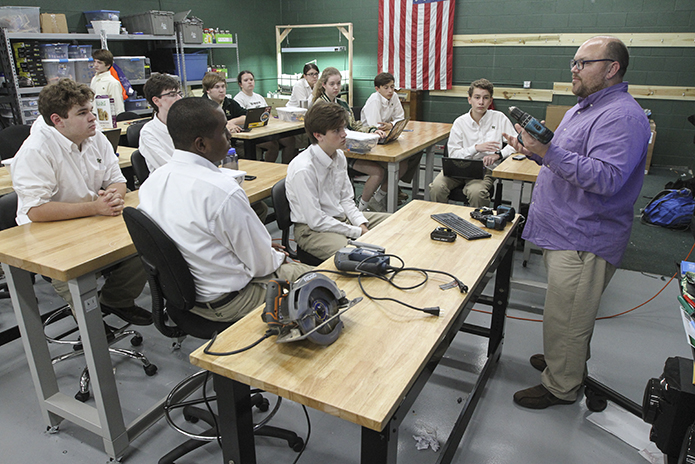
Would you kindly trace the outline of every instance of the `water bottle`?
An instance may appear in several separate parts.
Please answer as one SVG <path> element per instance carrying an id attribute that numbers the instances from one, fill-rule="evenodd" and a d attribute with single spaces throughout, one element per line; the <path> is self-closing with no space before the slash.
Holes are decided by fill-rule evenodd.
<path id="1" fill-rule="evenodd" d="M 238 157 L 235 148 L 230 148 L 222 164 L 222 167 L 235 170 L 238 170 Z"/>

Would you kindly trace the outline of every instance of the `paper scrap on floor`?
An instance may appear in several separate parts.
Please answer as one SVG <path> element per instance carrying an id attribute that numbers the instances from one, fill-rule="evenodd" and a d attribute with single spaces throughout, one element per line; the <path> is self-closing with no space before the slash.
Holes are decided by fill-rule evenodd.
<path id="1" fill-rule="evenodd" d="M 611 402 L 608 402 L 607 408 L 603 411 L 590 413 L 587 417 L 588 420 L 604 430 L 612 434 L 637 450 L 642 457 L 652 464 L 664 464 L 663 455 L 653 442 L 649 441 L 649 436 L 651 425 L 644 422 L 643 420 Z"/>

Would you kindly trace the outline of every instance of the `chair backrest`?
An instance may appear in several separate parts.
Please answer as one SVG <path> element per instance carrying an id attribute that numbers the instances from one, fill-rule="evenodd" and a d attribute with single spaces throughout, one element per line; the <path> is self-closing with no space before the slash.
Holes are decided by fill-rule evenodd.
<path id="1" fill-rule="evenodd" d="M 183 332 L 198 338 L 210 338 L 213 332 L 223 330 L 231 324 L 211 321 L 191 313 L 190 309 L 195 305 L 196 291 L 194 281 L 187 264 L 173 240 L 145 213 L 130 206 L 123 210 L 124 220 L 147 274 L 153 301 L 152 311 L 155 326 L 165 335 L 171 337 L 181 336 Z M 177 327 L 167 326 L 167 316 L 175 323 Z M 162 301 L 166 299 L 166 311 Z"/>
<path id="2" fill-rule="evenodd" d="M 132 148 L 139 148 L 139 140 L 140 132 L 142 128 L 148 121 L 143 121 L 145 122 L 140 122 L 129 125 L 126 131 L 127 145 Z"/>
<path id="3" fill-rule="evenodd" d="M 121 113 L 120 113 L 116 116 L 116 120 L 119 121 L 123 121 L 130 120 L 139 119 L 141 116 L 134 112 L 129 111 L 125 111 Z"/>
<path id="4" fill-rule="evenodd" d="M 16 192 L 10 192 L 0 198 L 0 230 L 4 230 L 13 227 L 17 225 L 16 221 L 17 207 L 18 205 Z"/>
<path id="5" fill-rule="evenodd" d="M 278 227 L 282 233 L 282 244 L 292 259 L 298 259 L 298 258 L 294 250 L 290 247 L 289 240 L 289 234 L 292 223 L 290 216 L 290 206 L 286 196 L 285 178 L 275 184 L 271 190 L 271 197 Z"/>
<path id="6" fill-rule="evenodd" d="M 5 160 L 14 157 L 17 152 L 30 133 L 31 127 L 30 125 L 11 125 L 0 131 L 0 159 Z"/>
<path id="7" fill-rule="evenodd" d="M 144 158 L 139 150 L 135 150 L 131 155 L 131 163 L 133 167 L 135 174 L 139 181 L 141 186 L 143 184 L 150 174 L 149 169 Z"/>

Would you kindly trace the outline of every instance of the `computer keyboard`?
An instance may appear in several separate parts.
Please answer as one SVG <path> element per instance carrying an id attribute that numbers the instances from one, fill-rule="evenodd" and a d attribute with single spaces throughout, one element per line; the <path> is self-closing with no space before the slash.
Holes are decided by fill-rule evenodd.
<path id="1" fill-rule="evenodd" d="M 431 218 L 454 231 L 463 237 L 468 240 L 472 240 L 491 237 L 491 234 L 478 227 L 453 213 L 441 213 L 439 214 L 432 214 Z"/>

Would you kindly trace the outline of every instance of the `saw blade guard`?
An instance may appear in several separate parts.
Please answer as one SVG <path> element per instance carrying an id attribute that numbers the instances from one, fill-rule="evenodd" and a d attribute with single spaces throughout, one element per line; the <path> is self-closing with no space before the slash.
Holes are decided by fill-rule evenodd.
<path id="1" fill-rule="evenodd" d="M 334 281 L 323 275 L 311 272 L 292 285 L 288 297 L 289 306 L 288 311 L 290 320 L 295 320 L 303 334 L 309 333 L 317 327 L 337 314 L 340 310 L 341 302 L 344 298 L 344 294 L 339 289 Z M 339 337 L 343 324 L 339 317 L 335 317 L 327 323 L 306 337 L 313 342 L 322 345 L 330 345 Z"/>

